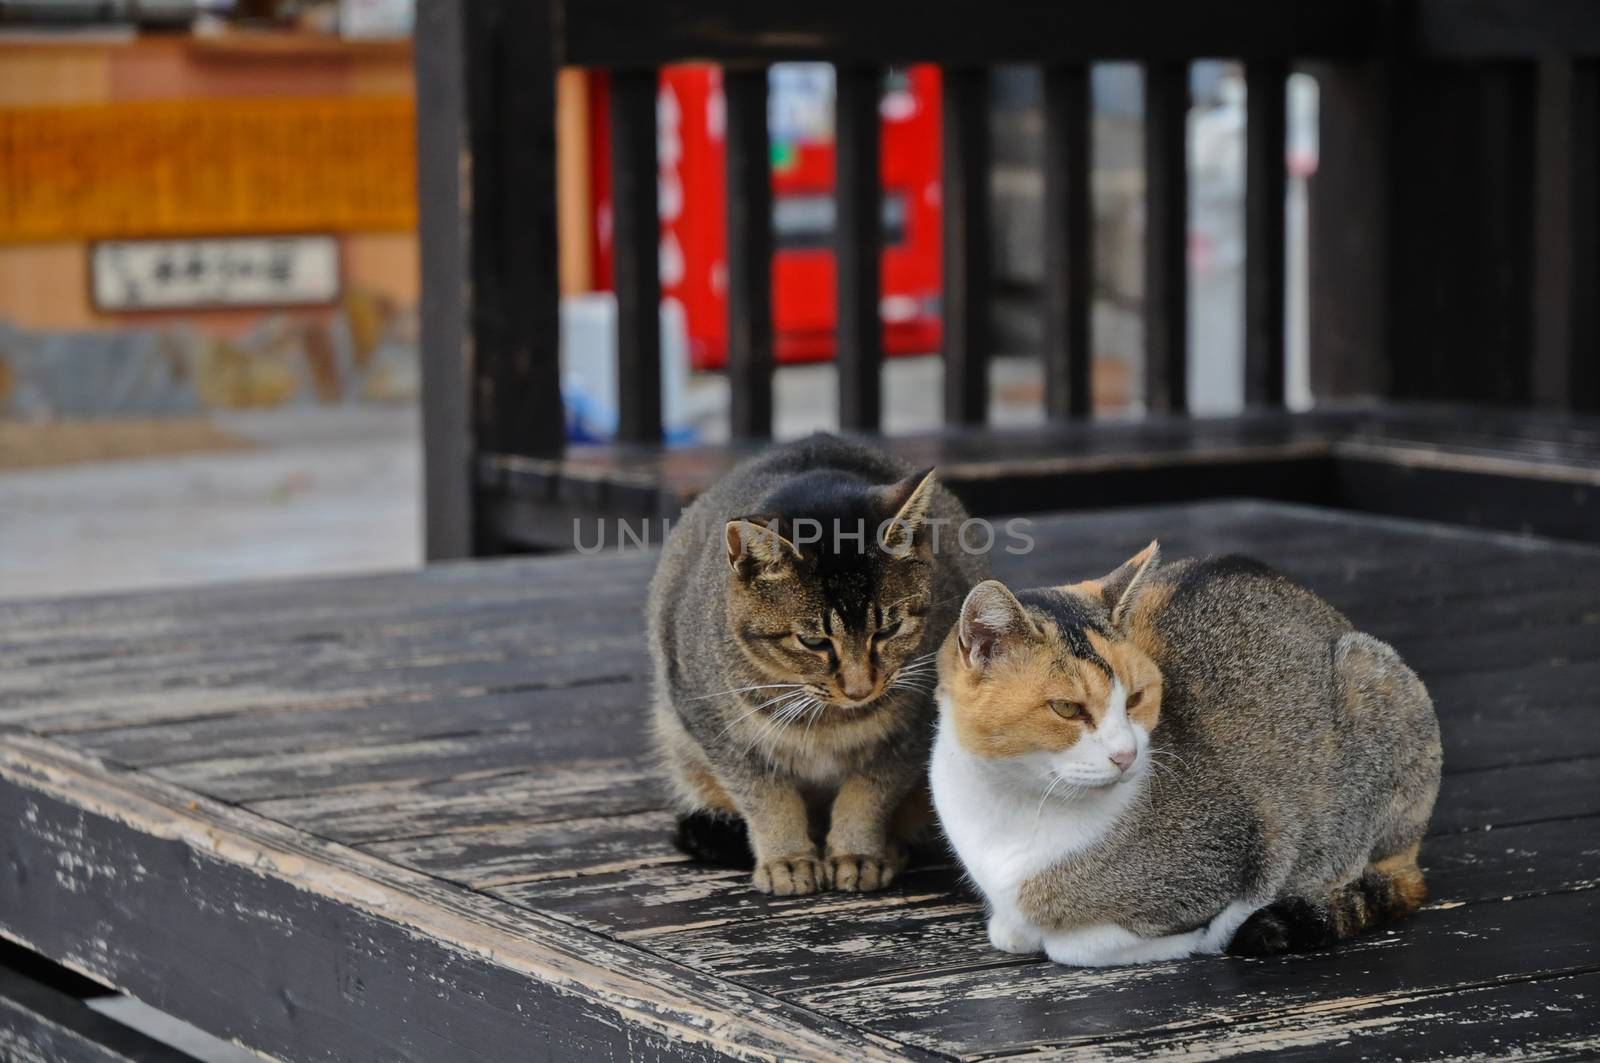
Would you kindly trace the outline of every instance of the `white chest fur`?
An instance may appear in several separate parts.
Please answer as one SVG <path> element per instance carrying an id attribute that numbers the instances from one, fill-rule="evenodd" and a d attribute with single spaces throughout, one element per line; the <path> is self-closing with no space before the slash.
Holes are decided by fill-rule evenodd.
<path id="1" fill-rule="evenodd" d="M 941 696 L 941 722 L 930 769 L 931 791 L 943 828 L 965 868 L 995 912 L 1016 918 L 1016 893 L 1024 881 L 1096 843 L 1108 831 L 1136 797 L 1142 784 L 1139 780 L 1077 795 L 1071 802 L 1043 798 L 1035 766 L 996 764 L 975 756 L 962 747 L 948 724 L 949 710 Z"/>
<path id="2" fill-rule="evenodd" d="M 993 762 L 970 754 L 954 736 L 946 695 L 940 691 L 940 724 L 930 767 L 930 787 L 941 824 L 964 867 L 990 906 L 989 939 L 996 948 L 1017 953 L 1046 952 L 1055 962 L 1087 966 L 1148 962 L 1223 950 L 1240 924 L 1263 902 L 1239 899 L 1223 908 L 1206 927 L 1165 937 L 1143 938 L 1119 926 L 1106 923 L 1048 928 L 1033 925 L 1018 908 L 1018 892 L 1025 881 L 1093 845 L 1110 831 L 1138 795 L 1146 779 L 1143 771 L 1121 784 L 1075 794 L 1070 801 L 1044 799 L 1037 781 L 1042 775 L 1039 764 Z"/>

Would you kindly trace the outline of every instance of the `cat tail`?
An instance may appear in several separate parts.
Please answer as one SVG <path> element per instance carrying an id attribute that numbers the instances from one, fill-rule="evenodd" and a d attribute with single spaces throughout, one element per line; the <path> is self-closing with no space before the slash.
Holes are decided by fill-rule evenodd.
<path id="1" fill-rule="evenodd" d="M 739 815 L 700 810 L 678 815 L 674 838 L 676 847 L 693 858 L 704 863 L 748 870 L 754 868 L 755 863 L 745 822 Z"/>
<path id="2" fill-rule="evenodd" d="M 1261 956 L 1325 948 L 1350 940 L 1364 931 L 1389 923 L 1417 910 L 1427 898 L 1427 889 L 1416 861 L 1417 851 L 1414 846 L 1406 852 L 1371 864 L 1358 878 L 1335 889 L 1327 897 L 1313 901 L 1298 897 L 1284 897 L 1253 914 L 1237 931 L 1227 950 L 1230 955 Z"/>

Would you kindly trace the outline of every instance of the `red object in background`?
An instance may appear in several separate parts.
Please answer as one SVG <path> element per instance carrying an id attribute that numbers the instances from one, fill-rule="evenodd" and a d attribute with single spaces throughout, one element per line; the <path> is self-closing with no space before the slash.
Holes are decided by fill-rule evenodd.
<path id="1" fill-rule="evenodd" d="M 775 253 L 773 265 L 775 356 L 779 362 L 826 360 L 835 355 L 836 289 L 833 242 L 834 112 L 832 70 L 824 64 L 781 64 L 771 69 L 770 106 Z M 727 307 L 724 115 L 720 68 L 692 63 L 662 70 L 658 93 L 662 292 L 682 302 L 686 312 L 691 366 L 696 369 L 721 368 L 727 361 Z M 940 87 L 937 67 L 921 64 L 891 73 L 881 107 L 881 172 L 884 207 L 881 313 L 886 354 L 915 354 L 940 349 Z M 612 266 L 608 91 L 604 73 L 590 74 L 590 100 L 596 285 L 604 290 L 612 284 Z"/>

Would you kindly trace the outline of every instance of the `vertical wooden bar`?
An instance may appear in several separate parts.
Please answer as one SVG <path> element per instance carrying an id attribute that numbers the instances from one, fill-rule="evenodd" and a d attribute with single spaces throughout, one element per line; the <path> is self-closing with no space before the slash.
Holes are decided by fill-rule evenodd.
<path id="1" fill-rule="evenodd" d="M 656 114 L 657 76 L 654 70 L 614 70 L 610 83 L 614 256 L 614 285 L 617 299 L 619 442 L 653 444 L 662 439 L 660 344 L 660 313 L 658 181 Z"/>
<path id="2" fill-rule="evenodd" d="M 476 458 L 482 454 L 557 456 L 563 451 L 564 430 L 559 383 L 554 143 L 554 47 L 549 2 L 507 4 L 486 0 L 449 5 L 430 0 L 419 8 L 418 85 L 420 238 L 423 262 L 422 311 L 427 555 L 433 559 L 498 550 L 477 516 L 483 505 L 476 486 Z M 462 153 L 470 156 L 470 190 L 461 187 Z"/>
<path id="3" fill-rule="evenodd" d="M 883 352 L 880 311 L 882 231 L 879 106 L 883 73 L 872 67 L 839 67 L 836 73 L 835 197 L 836 211 L 837 351 L 839 418 L 842 429 L 876 433 L 881 428 L 881 372 Z"/>
<path id="4" fill-rule="evenodd" d="M 990 214 L 989 72 L 983 68 L 948 68 L 943 71 L 942 142 L 944 411 L 947 424 L 981 425 L 987 418 L 989 325 L 993 271 Z"/>
<path id="5" fill-rule="evenodd" d="M 1393 62 L 1379 61 L 1364 64 L 1320 63 L 1306 65 L 1319 85 L 1319 164 L 1307 188 L 1309 360 L 1312 393 L 1317 401 L 1392 394 L 1395 380 L 1390 361 L 1393 308 L 1390 282 L 1396 242 L 1392 208 L 1396 190 L 1396 106 L 1401 87 Z"/>
<path id="6" fill-rule="evenodd" d="M 1286 271 L 1285 252 L 1286 224 L 1286 98 L 1288 66 L 1279 60 L 1251 60 L 1246 66 L 1247 102 L 1245 220 L 1245 401 L 1248 406 L 1282 408 L 1286 401 L 1286 351 L 1285 328 Z"/>
<path id="7" fill-rule="evenodd" d="M 1053 419 L 1084 419 L 1092 413 L 1090 322 L 1092 292 L 1090 146 L 1091 97 L 1088 64 L 1074 63 L 1048 66 L 1043 70 L 1044 163 L 1044 270 L 1043 303 L 1045 396 L 1047 415 Z"/>
<path id="8" fill-rule="evenodd" d="M 467 148 L 467 89 L 464 65 L 465 5 L 454 0 L 419 0 L 416 12 L 416 46 L 414 52 L 417 95 L 418 183 L 419 202 L 421 407 L 423 442 L 424 552 L 428 561 L 464 557 L 471 554 L 473 505 L 471 400 L 467 347 L 471 308 L 465 235 L 469 214 L 459 159 Z"/>
<path id="9" fill-rule="evenodd" d="M 727 120 L 726 159 L 727 174 L 728 368 L 731 396 L 731 434 L 736 438 L 769 438 L 772 430 L 773 337 L 771 268 L 773 247 L 770 146 L 768 136 L 768 81 L 765 67 L 726 70 L 723 76 Z"/>
<path id="10" fill-rule="evenodd" d="M 1148 63 L 1145 73 L 1145 112 L 1144 121 L 1145 191 L 1145 403 L 1150 412 L 1184 413 L 1187 408 L 1187 188 L 1186 125 L 1190 101 L 1188 62 L 1164 60 Z"/>
<path id="11" fill-rule="evenodd" d="M 1566 57 L 1543 59 L 1538 70 L 1535 174 L 1534 355 L 1530 394 L 1539 405 L 1590 412 L 1600 411 L 1600 63 Z"/>

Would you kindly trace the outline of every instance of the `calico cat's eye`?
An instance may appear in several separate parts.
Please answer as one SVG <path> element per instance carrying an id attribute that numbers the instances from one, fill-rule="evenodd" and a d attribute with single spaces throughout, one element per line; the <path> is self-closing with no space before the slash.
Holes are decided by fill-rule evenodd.
<path id="1" fill-rule="evenodd" d="M 795 638 L 805 649 L 815 652 L 821 652 L 829 648 L 832 640 L 826 637 L 812 637 L 796 633 Z"/>
<path id="2" fill-rule="evenodd" d="M 896 621 L 877 630 L 873 637 L 876 640 L 886 640 L 891 638 L 898 634 L 902 627 L 902 621 Z"/>
<path id="3" fill-rule="evenodd" d="M 1052 711 L 1065 720 L 1082 720 L 1086 715 L 1086 708 L 1082 702 L 1053 700 L 1048 703 Z"/>
<path id="4" fill-rule="evenodd" d="M 1131 710 L 1137 708 L 1142 701 L 1144 692 L 1143 690 L 1137 690 L 1127 697 L 1125 704 L 1126 709 Z"/>

